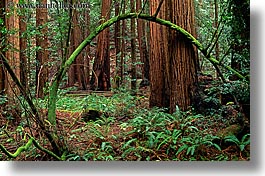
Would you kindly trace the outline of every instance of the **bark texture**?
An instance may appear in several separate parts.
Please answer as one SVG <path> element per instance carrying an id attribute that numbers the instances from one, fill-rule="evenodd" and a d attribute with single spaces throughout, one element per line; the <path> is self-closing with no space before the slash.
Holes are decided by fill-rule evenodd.
<path id="1" fill-rule="evenodd" d="M 92 89 L 101 90 L 102 90 L 106 91 L 110 89 L 110 49 L 109 51 L 110 41 L 109 28 L 107 28 L 98 35 L 97 44 L 97 48 L 96 55 L 93 67 L 93 72 L 90 84 Z M 104 0 L 102 1 L 101 14 L 101 19 L 102 23 L 106 21 L 110 18 L 110 14 L 111 0 Z"/>
<path id="2" fill-rule="evenodd" d="M 48 28 L 47 24 L 48 20 L 48 13 L 47 8 L 37 8 L 36 11 L 36 23 L 37 31 L 38 29 L 40 33 L 41 34 L 36 36 L 36 46 L 39 47 L 36 54 L 36 97 L 43 98 L 44 96 L 44 89 L 48 80 L 48 60 L 49 56 L 48 45 L 49 45 L 48 41 L 48 37 L 47 32 L 48 34 Z M 39 0 L 39 3 L 43 4 L 47 4 L 47 0 Z"/>
<path id="3" fill-rule="evenodd" d="M 85 78 L 84 61 L 84 56 L 81 54 L 80 54 L 71 66 L 68 72 L 68 86 L 76 86 L 80 89 L 84 89 L 83 90 L 87 89 L 86 81 Z M 81 28 L 79 20 L 78 21 L 80 13 L 75 9 L 73 11 L 72 24 L 72 28 L 70 34 L 70 52 L 68 53 L 72 53 L 78 46 L 81 42 L 82 41 Z"/>
<path id="4" fill-rule="evenodd" d="M 147 38 L 146 36 L 148 35 L 146 31 L 145 21 L 141 19 L 138 19 L 137 22 L 137 29 L 138 35 L 139 49 L 141 62 L 143 63 L 142 66 L 142 79 L 146 79 L 148 80 L 150 79 L 149 74 L 150 67 L 149 64 L 149 53 L 147 49 L 147 41 L 146 43 Z M 137 0 L 136 3 L 136 11 L 139 13 L 142 9 L 142 0 Z"/>
<path id="5" fill-rule="evenodd" d="M 6 16 L 5 23 L 6 23 L 6 27 L 9 32 L 6 36 L 7 46 L 7 50 L 5 53 L 10 65 L 11 65 L 17 77 L 20 78 L 20 56 L 19 52 L 20 48 L 19 29 L 19 17 L 16 10 L 17 9 L 7 8 L 6 12 L 11 14 L 10 16 Z M 9 74 L 6 74 L 5 85 L 5 89 L 6 93 L 9 97 L 13 97 L 14 95 L 19 93 L 19 91 L 16 86 L 15 82 L 12 79 Z M 13 4 L 18 4 L 18 0 L 12 0 Z M 6 4 L 11 2 L 7 0 L 6 0 Z"/>
<path id="6" fill-rule="evenodd" d="M 167 107 L 171 113 L 175 111 L 177 106 L 182 110 L 187 110 L 192 104 L 193 95 L 196 91 L 197 77 L 196 69 L 197 57 L 196 51 L 193 45 L 180 33 L 153 23 L 151 23 L 151 59 L 150 63 L 151 83 L 151 89 L 150 106 Z M 151 2 L 151 14 L 156 14 L 160 17 L 178 25 L 190 33 L 195 36 L 194 19 L 194 10 L 193 1 L 191 0 L 164 1 L 159 12 L 157 14 L 157 8 L 161 5 L 161 1 L 156 0 Z"/>
<path id="7" fill-rule="evenodd" d="M 0 54 L 0 95 L 4 94 L 5 86 L 5 76 L 6 78 L 3 65 L 2 57 Z M 5 5 L 5 1 L 0 1 L 0 19 L 2 19 L 3 20 L 1 24 L 0 25 L 0 29 L 5 26 L 5 18 L 4 11 Z M 4 36 L 0 31 L 0 40 L 1 38 L 0 46 L 0 50 L 3 54 L 4 47 L 3 44 L 4 46 Z"/>

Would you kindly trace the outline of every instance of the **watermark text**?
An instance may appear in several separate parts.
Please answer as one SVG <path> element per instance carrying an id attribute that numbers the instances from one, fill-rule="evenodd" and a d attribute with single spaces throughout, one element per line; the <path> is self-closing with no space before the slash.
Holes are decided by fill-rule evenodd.
<path id="1" fill-rule="evenodd" d="M 34 4 L 34 3 L 23 4 L 19 3 L 20 4 L 14 4 L 13 2 L 9 2 L 8 4 L 7 2 L 7 8 L 12 8 L 14 7 L 22 9 L 44 9 L 42 8 L 51 9 L 83 9 L 90 8 L 90 5 L 87 3 L 72 4 L 68 3 L 60 2 L 56 3 L 52 3 L 42 4 L 38 3 Z"/>

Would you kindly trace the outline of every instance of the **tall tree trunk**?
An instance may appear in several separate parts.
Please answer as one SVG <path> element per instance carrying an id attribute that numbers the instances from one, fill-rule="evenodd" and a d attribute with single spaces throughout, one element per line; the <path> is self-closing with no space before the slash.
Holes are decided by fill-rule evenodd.
<path id="1" fill-rule="evenodd" d="M 19 31 L 20 39 L 20 62 L 21 60 L 20 67 L 20 77 L 21 83 L 26 91 L 30 90 L 29 89 L 28 84 L 28 76 L 29 72 L 26 52 L 27 46 L 27 38 L 26 33 L 27 25 L 26 20 L 27 20 L 25 15 L 25 11 L 22 11 L 22 13 L 19 18 L 21 19 L 19 19 L 20 33 Z M 21 10 L 23 10 L 22 8 Z"/>
<path id="2" fill-rule="evenodd" d="M 5 78 L 6 76 L 4 70 L 3 63 L 1 57 L 2 59 L 2 55 L 0 55 L 0 95 L 4 94 L 5 86 Z M 5 9 L 4 11 L 5 7 L 5 1 L 1 1 L 0 4 L 0 19 L 4 20 L 0 24 L 0 29 L 2 29 L 5 25 L 5 14 L 4 16 Z M 5 41 L 4 38 L 5 37 L 2 33 L 1 31 L 0 33 L 0 40 L 1 38 L 0 47 L 0 53 L 1 51 L 4 55 L 4 43 L 1 43 Z"/>
<path id="3" fill-rule="evenodd" d="M 68 72 L 68 84 L 69 86 L 73 86 L 77 83 L 78 88 L 81 89 L 85 90 L 87 88 L 85 79 L 84 62 L 83 56 L 84 55 L 80 54 L 71 66 Z M 69 54 L 71 54 L 78 46 L 81 42 L 82 41 L 81 37 L 82 37 L 81 33 L 81 29 L 80 24 L 78 20 L 79 16 L 79 12 L 75 9 L 73 11 L 72 25 L 72 29 L 70 35 L 70 50 Z"/>
<path id="4" fill-rule="evenodd" d="M 123 83 L 124 79 L 124 62 L 126 50 L 125 35 L 126 37 L 126 22 L 124 19 L 122 22 L 122 28 L 121 32 L 122 32 L 121 36 L 122 40 L 121 43 L 121 52 L 120 63 L 119 74 L 120 82 Z M 122 11 L 123 14 L 125 14 L 126 6 L 126 1 L 124 0 L 122 6 L 123 6 Z"/>
<path id="5" fill-rule="evenodd" d="M 92 89 L 104 90 L 105 91 L 110 89 L 110 52 L 109 47 L 110 43 L 109 36 L 109 28 L 108 28 L 98 35 L 97 44 L 97 48 L 96 55 L 93 67 L 93 72 L 90 84 Z M 111 0 L 104 0 L 102 1 L 101 14 L 101 22 L 104 22 L 110 18 L 110 12 Z"/>
<path id="6" fill-rule="evenodd" d="M 7 9 L 7 13 L 11 11 L 11 15 L 5 19 L 6 21 L 6 27 L 8 31 L 13 31 L 7 35 L 8 49 L 6 52 L 6 57 L 9 61 L 9 63 L 12 67 L 17 77 L 20 78 L 20 56 L 19 52 L 20 48 L 19 29 L 19 18 L 16 9 L 8 8 Z M 5 74 L 7 75 L 6 80 L 5 87 L 6 85 L 6 93 L 9 97 L 13 97 L 14 95 L 19 93 L 19 91 L 16 87 L 15 83 L 12 79 L 9 74 Z M 13 5 L 14 4 L 18 4 L 18 0 L 12 0 Z M 6 6 L 9 2 L 10 5 L 10 1 L 6 0 Z"/>
<path id="7" fill-rule="evenodd" d="M 166 70 L 165 66 L 166 66 L 167 47 L 168 47 L 166 43 L 166 27 L 157 24 L 152 22 L 150 22 L 150 36 L 151 34 L 150 41 L 150 83 L 151 83 L 150 87 L 151 91 L 150 100 L 150 105 L 151 107 L 155 106 L 160 107 L 169 107 L 169 97 L 170 97 L 168 85 L 166 85 Z M 150 13 L 153 14 L 155 13 L 159 4 L 159 0 L 152 1 L 150 0 Z M 162 16 L 160 12 L 157 17 L 162 18 L 166 15 Z"/>
<path id="8" fill-rule="evenodd" d="M 37 50 L 36 57 L 36 97 L 41 98 L 45 97 L 44 96 L 44 92 L 45 84 L 47 83 L 48 79 L 48 60 L 49 56 L 48 45 L 49 45 L 48 40 L 48 35 L 47 37 L 48 29 L 47 23 L 48 21 L 48 13 L 47 8 L 37 8 L 36 11 L 36 25 L 38 31 L 39 29 L 40 33 L 41 34 L 36 36 L 36 46 L 41 48 Z M 47 0 L 39 0 L 38 2 L 42 4 L 47 4 Z"/>
<path id="9" fill-rule="evenodd" d="M 192 104 L 193 95 L 197 89 L 197 63 L 198 65 L 197 56 L 197 51 L 193 45 L 189 42 L 182 36 L 176 32 L 168 29 L 169 48 L 171 72 L 170 87 L 171 91 L 170 102 L 170 110 L 171 112 L 175 111 L 176 104 L 183 110 L 187 110 Z M 185 29 L 189 32 L 196 37 L 194 15 L 195 17 L 194 11 L 195 9 L 193 0 L 180 0 L 176 1 L 172 0 L 171 3 L 166 3 L 166 7 L 171 7 L 172 9 L 167 15 L 167 19 Z M 170 76 L 167 77 L 170 78 Z"/>
<path id="10" fill-rule="evenodd" d="M 121 67 L 121 52 L 120 54 L 121 50 L 121 29 L 120 27 L 121 23 L 119 20 L 116 24 L 115 22 L 114 31 L 115 29 L 114 34 L 115 32 L 114 36 L 115 46 L 116 62 L 116 69 L 115 84 L 118 86 L 116 87 L 120 87 L 121 80 L 119 74 Z M 120 12 L 120 2 L 116 2 L 115 5 L 115 16 L 118 16 Z"/>
<path id="11" fill-rule="evenodd" d="M 145 24 L 144 20 L 140 19 L 138 19 L 137 22 L 138 39 L 139 43 L 139 47 L 141 62 L 143 63 L 142 66 L 142 79 L 146 79 L 149 80 L 149 69 L 150 71 L 149 62 L 149 53 L 147 49 L 146 37 L 147 33 L 146 34 Z M 136 11 L 139 12 L 142 8 L 142 0 L 137 0 L 136 3 Z"/>
<path id="12" fill-rule="evenodd" d="M 86 89 L 87 89 L 89 85 L 90 75 L 90 45 L 86 46 L 84 54 L 84 75 L 85 79 L 84 80 L 86 85 Z M 87 10 L 83 12 L 85 21 L 85 25 L 83 26 L 84 36 L 83 34 L 83 39 L 84 39 L 89 36 L 90 32 L 90 8 L 87 9 Z M 87 3 L 89 3 L 88 1 Z"/>
<path id="13" fill-rule="evenodd" d="M 192 44 L 185 39 L 181 34 L 167 28 L 151 23 L 151 60 L 150 64 L 151 72 L 151 89 L 150 106 L 167 107 L 171 113 L 175 111 L 177 106 L 182 110 L 187 110 L 192 104 L 193 95 L 196 90 L 197 78 L 196 68 L 197 60 L 196 62 L 197 56 L 196 51 Z M 162 18 L 171 21 L 176 24 L 185 29 L 192 34 L 195 35 L 194 20 L 194 8 L 192 0 L 172 0 L 163 2 L 160 12 L 157 14 Z M 160 1 L 156 0 L 157 1 L 150 1 L 151 5 L 151 13 L 154 14 L 157 10 Z"/>
<path id="14" fill-rule="evenodd" d="M 214 0 L 214 27 L 217 31 L 218 26 L 218 22 L 219 24 L 218 19 L 219 14 L 218 11 L 219 13 L 218 7 L 219 9 L 218 2 L 217 0 Z M 217 41 L 215 45 L 215 56 L 216 60 L 219 60 L 220 51 L 218 50 L 220 50 L 219 47 L 219 42 Z M 218 72 L 216 72 L 216 76 L 219 77 Z"/>
<path id="15" fill-rule="evenodd" d="M 136 36 L 135 32 L 136 26 L 135 27 L 136 21 L 135 19 L 131 19 L 131 63 L 132 61 L 131 66 L 131 86 L 132 92 L 133 90 L 135 94 L 136 88 L 136 78 L 137 80 L 136 74 L 137 70 L 136 72 Z M 130 0 L 131 12 L 134 13 L 135 11 L 135 2 L 134 0 Z"/>

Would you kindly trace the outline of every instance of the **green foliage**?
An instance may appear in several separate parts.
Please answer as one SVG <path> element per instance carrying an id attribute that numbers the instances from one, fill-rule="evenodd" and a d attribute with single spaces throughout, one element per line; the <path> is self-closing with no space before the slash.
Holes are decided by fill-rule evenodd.
<path id="1" fill-rule="evenodd" d="M 110 123 L 102 123 L 102 120 L 89 123 L 89 134 L 100 140 L 101 142 L 96 145 L 97 147 L 90 148 L 87 153 L 79 157 L 87 160 L 89 155 L 90 160 L 115 160 L 119 159 L 126 160 L 154 160 L 153 156 L 156 155 L 156 160 L 163 160 L 161 156 L 159 156 L 160 151 L 164 151 L 167 156 L 164 160 L 170 160 L 175 158 L 181 151 L 186 151 L 186 155 L 194 155 L 195 151 L 203 145 L 209 147 L 213 147 L 220 150 L 220 147 L 211 141 L 218 138 L 217 137 L 210 135 L 203 136 L 203 132 L 199 132 L 196 127 L 191 125 L 192 121 L 203 116 L 194 115 L 187 113 L 181 113 L 181 117 L 174 114 L 165 113 L 163 109 L 154 108 L 150 110 L 144 109 L 134 109 L 131 113 L 132 119 L 126 122 L 119 124 L 122 130 L 122 134 L 116 134 L 109 136 L 110 128 Z M 119 149 L 116 149 L 109 141 L 113 140 L 124 141 L 117 144 Z M 98 102 L 97 98 L 102 99 L 99 97 L 94 97 L 92 94 L 93 102 Z M 171 129 L 169 125 L 173 125 L 176 127 Z M 117 155 L 117 150 L 119 150 L 120 155 Z M 175 153 L 175 157 L 169 156 Z M 127 98 L 131 97 L 128 93 Z M 174 125 L 179 124 L 178 127 Z M 97 150 L 94 148 L 100 148 Z"/>
<path id="2" fill-rule="evenodd" d="M 195 0 L 196 11 L 197 27 L 198 34 L 198 38 L 204 46 L 212 47 L 211 53 L 216 59 L 221 60 L 222 64 L 230 66 L 232 61 L 232 68 L 238 70 L 245 76 L 249 76 L 250 70 L 250 37 L 249 39 L 250 29 L 249 19 L 250 13 L 250 4 L 248 0 L 242 2 L 233 0 L 222 1 L 222 3 L 218 0 L 216 5 L 215 2 L 206 0 L 207 1 L 203 1 Z M 200 65 L 203 72 L 208 73 L 214 75 L 216 72 L 215 68 L 213 68 L 210 62 L 201 59 Z M 222 68 L 221 70 L 226 79 L 230 79 L 233 73 L 224 71 Z M 217 15 L 216 17 L 215 4 L 217 7 Z M 216 23 L 217 21 L 218 25 Z"/>
<path id="3" fill-rule="evenodd" d="M 244 81 L 240 80 L 236 80 L 238 81 L 233 81 L 224 83 L 218 82 L 214 85 L 205 90 L 206 94 L 207 92 L 207 97 L 206 101 L 212 101 L 216 106 L 220 106 L 220 100 L 218 97 L 221 95 L 228 95 L 232 101 L 234 101 L 232 95 L 240 102 L 243 103 L 249 103 L 250 101 L 250 86 L 249 82 Z"/>
<path id="4" fill-rule="evenodd" d="M 250 144 L 250 134 L 245 134 L 240 141 L 236 136 L 233 136 L 235 135 L 225 137 L 225 142 L 230 142 L 236 144 L 239 148 L 241 152 L 244 151 L 245 147 Z"/>
<path id="5" fill-rule="evenodd" d="M 84 98 L 82 101 L 82 107 L 85 109 L 92 109 L 97 110 L 101 112 L 106 112 L 111 116 L 123 116 L 127 114 L 127 115 L 131 113 L 133 108 L 135 107 L 135 103 L 133 103 L 137 100 L 127 92 L 124 93 L 116 94 L 109 98 L 107 98 L 103 96 L 99 96 L 95 94 L 93 94 Z"/>
<path id="6" fill-rule="evenodd" d="M 8 100 L 6 95 L 0 95 L 0 105 L 4 105 Z"/>
<path id="7" fill-rule="evenodd" d="M 73 146 L 69 154 L 65 156 L 65 160 L 72 161 L 104 161 L 121 160 L 136 161 L 134 160 L 155 161 L 174 160 L 181 161 L 186 160 L 190 161 L 203 160 L 216 160 L 220 161 L 227 160 L 236 159 L 236 156 L 229 158 L 226 153 L 222 153 L 221 147 L 216 141 L 220 139 L 208 131 L 209 124 L 205 124 L 207 117 L 199 114 L 194 114 L 192 110 L 185 112 L 179 111 L 173 114 L 168 114 L 165 109 L 153 108 L 154 109 L 137 108 L 136 105 L 140 97 L 136 97 L 127 92 L 115 94 L 111 97 L 100 96 L 93 94 L 82 98 L 78 97 L 71 97 L 64 95 L 63 90 L 57 105 L 62 110 L 77 111 L 81 111 L 85 108 L 94 108 L 108 114 L 108 116 L 103 115 L 98 120 L 85 123 L 79 127 L 69 131 L 69 136 L 68 141 L 78 141 L 78 145 L 84 143 L 86 147 Z M 249 144 L 249 136 L 247 135 L 240 140 L 237 140 L 233 137 L 228 137 L 224 140 L 232 141 L 239 146 L 239 150 L 243 151 L 245 146 Z M 17 137 L 24 135 L 24 128 L 22 124 L 16 130 Z M 28 157 L 39 156 L 38 151 L 30 149 L 30 153 L 27 153 Z M 216 152 L 216 155 L 208 156 L 209 150 Z M 14 143 L 14 139 L 11 138 L 10 143 Z M 125 120 L 119 122 L 120 118 Z M 210 120 L 206 123 L 212 123 Z"/>
<path id="8" fill-rule="evenodd" d="M 211 142 L 214 141 L 212 140 L 219 139 L 218 137 L 210 135 L 210 134 L 207 135 L 202 137 L 202 135 L 198 133 L 200 132 L 198 130 L 196 133 L 192 133 L 187 136 L 188 137 L 184 137 L 180 140 L 180 144 L 181 142 L 182 144 L 181 148 L 180 146 L 176 154 L 177 155 L 183 151 L 185 150 L 186 151 L 186 155 L 190 155 L 193 156 L 198 149 L 202 146 L 210 147 L 214 147 L 220 151 L 221 151 L 221 149 L 219 145 L 215 143 Z M 195 127 L 194 129 L 196 129 Z"/>

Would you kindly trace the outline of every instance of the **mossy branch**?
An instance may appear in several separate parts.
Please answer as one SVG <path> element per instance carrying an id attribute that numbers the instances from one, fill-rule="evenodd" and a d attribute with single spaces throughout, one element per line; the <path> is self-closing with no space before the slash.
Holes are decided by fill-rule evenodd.
<path id="1" fill-rule="evenodd" d="M 124 14 L 114 17 L 97 27 L 95 31 L 93 32 L 80 44 L 61 68 L 58 73 L 58 78 L 61 79 L 65 74 L 75 59 L 88 44 L 101 32 L 105 29 L 118 21 L 128 19 L 138 18 L 154 22 L 168 27 L 179 32 L 183 35 L 193 44 L 197 47 L 197 49 L 201 51 L 206 58 L 207 59 L 212 62 L 223 67 L 236 74 L 239 78 L 244 79 L 245 77 L 235 70 L 222 64 L 211 56 L 208 55 L 206 50 L 200 42 L 192 35 L 187 31 L 179 26 L 169 21 L 151 16 L 147 14 L 127 13 L 128 14 Z"/>
<path id="2" fill-rule="evenodd" d="M 40 145 L 38 143 L 32 136 L 31 138 L 28 134 L 29 138 L 28 142 L 25 145 L 20 147 L 13 153 L 9 152 L 2 144 L 0 144 L 0 148 L 4 154 L 5 153 L 8 157 L 13 158 L 15 158 L 21 154 L 22 152 L 27 151 L 32 144 L 37 148 L 42 151 L 53 157 L 58 160 L 61 161 L 65 160 L 65 157 L 63 153 L 62 157 L 60 157 L 55 154 L 51 151 L 47 149 L 46 149 Z"/>

